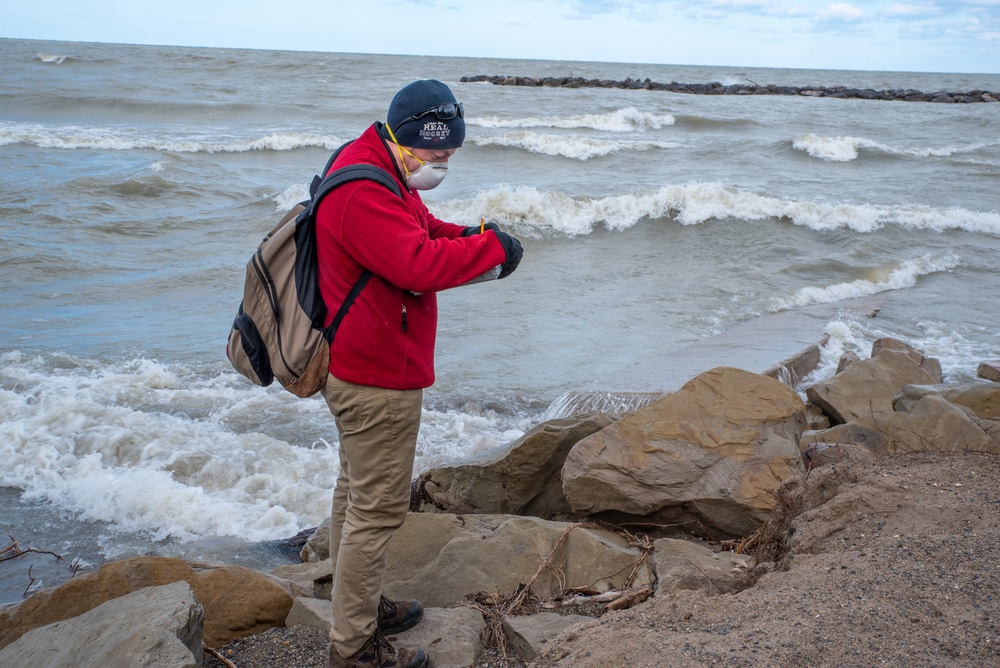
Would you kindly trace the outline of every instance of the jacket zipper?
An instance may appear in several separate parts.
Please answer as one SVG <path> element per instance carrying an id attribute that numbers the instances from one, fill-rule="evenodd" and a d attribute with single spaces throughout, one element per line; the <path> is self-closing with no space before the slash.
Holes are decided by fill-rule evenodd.
<path id="1" fill-rule="evenodd" d="M 404 334 L 407 330 L 407 311 L 405 303 L 402 303 L 401 325 L 401 329 Z"/>

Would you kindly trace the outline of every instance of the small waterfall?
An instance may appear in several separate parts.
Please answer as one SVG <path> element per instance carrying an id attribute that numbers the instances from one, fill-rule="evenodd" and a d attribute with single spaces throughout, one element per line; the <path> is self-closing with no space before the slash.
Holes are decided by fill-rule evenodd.
<path id="1" fill-rule="evenodd" d="M 552 402 L 542 417 L 542 421 L 565 417 L 575 414 L 594 412 L 601 412 L 611 415 L 621 415 L 641 408 L 666 395 L 662 392 L 627 392 L 587 391 L 577 390 L 567 392 Z"/>

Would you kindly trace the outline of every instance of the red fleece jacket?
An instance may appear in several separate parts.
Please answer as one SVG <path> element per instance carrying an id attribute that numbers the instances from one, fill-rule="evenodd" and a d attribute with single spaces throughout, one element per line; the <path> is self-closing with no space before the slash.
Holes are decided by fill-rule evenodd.
<path id="1" fill-rule="evenodd" d="M 442 221 L 432 216 L 415 190 L 408 190 L 376 123 L 343 150 L 330 170 L 361 162 L 381 167 L 399 181 L 402 199 L 378 183 L 362 179 L 342 185 L 324 198 L 317 212 L 317 245 L 321 293 L 329 311 L 325 324 L 330 323 L 346 296 L 365 268 L 374 274 L 343 319 L 331 347 L 330 372 L 337 378 L 352 383 L 399 390 L 426 388 L 434 383 L 434 353 L 437 324 L 436 292 L 459 285 L 506 261 L 506 255 L 500 240 L 490 232 L 460 238 L 464 227 Z"/>

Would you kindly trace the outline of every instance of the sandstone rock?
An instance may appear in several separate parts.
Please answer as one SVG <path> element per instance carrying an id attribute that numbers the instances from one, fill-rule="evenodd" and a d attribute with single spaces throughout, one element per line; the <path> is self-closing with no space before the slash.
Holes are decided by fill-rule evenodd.
<path id="1" fill-rule="evenodd" d="M 322 561 L 330 557 L 330 541 L 331 517 L 328 516 L 316 529 L 313 533 L 306 541 L 300 553 L 300 557 L 303 562 L 315 562 Z"/>
<path id="2" fill-rule="evenodd" d="M 995 382 L 1000 382 L 1000 361 L 993 361 L 989 362 L 983 362 L 978 366 L 977 373 L 978 377 Z"/>
<path id="3" fill-rule="evenodd" d="M 303 597 L 296 597 L 283 625 L 289 627 L 304 625 L 329 631 L 332 625 L 332 605 L 330 599 Z"/>
<path id="4" fill-rule="evenodd" d="M 807 461 L 812 462 L 814 466 L 824 463 L 831 463 L 857 457 L 856 448 L 862 448 L 872 454 L 887 450 L 888 434 L 880 430 L 867 421 L 860 419 L 843 425 L 839 425 L 826 430 L 804 433 L 800 441 L 800 449 Z M 833 450 L 828 454 L 823 454 L 828 450 Z M 831 458 L 834 462 L 827 462 Z"/>
<path id="5" fill-rule="evenodd" d="M 36 628 L 26 633 L 0 651 L 0 665 L 47 668 L 130 668 L 159 666 L 174 668 L 199 668 L 202 664 L 203 609 L 186 583 L 178 582 L 168 585 L 146 588 L 108 601 L 78 616 Z"/>
<path id="6" fill-rule="evenodd" d="M 985 420 L 992 420 L 1000 418 L 1000 384 L 987 382 L 979 382 L 973 381 L 951 385 L 915 386 L 907 386 L 901 389 L 895 396 L 892 403 L 894 410 L 901 412 L 909 412 L 912 405 L 917 401 L 925 396 L 932 394 L 938 395 L 955 405 L 969 409 L 979 418 Z"/>
<path id="7" fill-rule="evenodd" d="M 886 412 L 858 419 L 846 425 L 834 427 L 824 432 L 819 432 L 809 437 L 814 443 L 854 443 L 863 445 L 879 455 L 921 452 L 978 452 L 1000 454 L 1000 442 L 984 430 L 975 419 L 939 395 L 930 394 L 914 402 L 907 413 L 899 412 Z"/>
<path id="8" fill-rule="evenodd" d="M 903 343 L 893 339 L 880 339 L 874 343 L 871 358 L 853 363 L 830 379 L 816 383 L 805 390 L 810 402 L 822 408 L 833 424 L 843 424 L 872 413 L 891 412 L 893 396 L 905 385 L 937 384 L 941 382 L 940 364 Z"/>
<path id="9" fill-rule="evenodd" d="M 282 579 L 302 589 L 295 594 L 298 596 L 325 598 L 329 601 L 333 569 L 333 565 L 330 557 L 321 561 L 298 564 L 288 564 L 277 567 L 271 571 L 272 575 Z"/>
<path id="10" fill-rule="evenodd" d="M 473 665 L 482 647 L 482 635 L 486 625 L 482 613 L 472 607 L 461 606 L 452 608 L 426 608 L 419 624 L 408 631 L 389 637 L 390 641 L 398 647 L 423 647 L 435 668 L 464 668 Z M 303 598 L 296 598 L 286 622 L 286 626 L 304 625 L 329 631 L 332 624 L 332 608 L 330 600 Z"/>
<path id="11" fill-rule="evenodd" d="M 821 430 L 829 428 L 831 425 L 829 419 L 818 406 L 811 404 L 807 404 L 806 416 L 807 428 L 811 430 Z"/>
<path id="12" fill-rule="evenodd" d="M 841 356 L 838 362 L 836 373 L 840 373 L 855 363 L 860 361 L 858 355 L 852 351 L 846 351 Z"/>
<path id="13" fill-rule="evenodd" d="M 509 617 L 504 620 L 504 630 L 507 637 L 508 646 L 514 645 L 518 656 L 525 660 L 532 660 L 542 649 L 544 644 L 567 629 L 582 623 L 593 622 L 594 618 L 581 615 L 565 615 L 554 613 L 540 613 L 532 615 Z"/>
<path id="14" fill-rule="evenodd" d="M 417 598 L 426 607 L 439 607 L 466 600 L 466 596 L 484 591 L 506 595 L 528 582 L 551 556 L 550 565 L 560 571 L 565 587 L 587 586 L 602 591 L 613 587 L 620 588 L 640 557 L 640 550 L 629 546 L 622 537 L 607 531 L 529 517 L 493 515 L 464 515 L 410 513 L 402 526 L 393 536 L 382 593 L 391 598 Z M 532 586 L 535 595 L 546 598 L 561 585 L 552 569 L 545 569 Z M 648 586 L 654 581 L 651 566 L 645 562 L 639 570 L 633 586 Z M 565 540 L 555 549 L 565 533 Z"/>
<path id="15" fill-rule="evenodd" d="M 873 451 L 861 445 L 854 443 L 834 443 L 816 442 L 808 440 L 809 436 L 804 438 L 800 445 L 803 456 L 803 461 L 808 471 L 819 467 L 838 463 L 853 459 L 870 459 L 874 457 Z M 866 434 L 860 438 L 867 439 L 874 438 L 874 435 Z M 849 426 L 844 424 L 841 428 Z"/>
<path id="16" fill-rule="evenodd" d="M 713 552 L 709 547 L 686 540 L 672 539 L 660 539 L 655 541 L 653 556 L 657 578 L 656 594 L 672 593 L 683 590 L 695 590 L 711 595 L 729 592 L 749 570 L 753 560 L 751 556 L 729 552 Z"/>
<path id="17" fill-rule="evenodd" d="M 774 378 L 791 387 L 795 386 L 806 376 L 817 368 L 821 358 L 821 350 L 820 345 L 811 345 L 764 371 L 764 375 Z M 825 337 L 821 344 L 825 343 L 828 337 Z"/>
<path id="18" fill-rule="evenodd" d="M 422 621 L 411 629 L 390 638 L 392 643 L 401 647 L 424 647 L 433 668 L 465 668 L 474 665 L 477 657 L 483 648 L 482 638 L 486 625 L 483 615 L 476 609 L 465 606 L 449 608 L 425 608 Z"/>
<path id="19" fill-rule="evenodd" d="M 926 357 L 923 353 L 904 342 L 900 340 L 889 337 L 883 337 L 873 342 L 871 357 L 878 357 L 883 351 L 891 350 L 904 353 L 928 372 L 938 383 L 942 383 L 942 372 L 939 359 Z"/>
<path id="20" fill-rule="evenodd" d="M 105 564 L 95 572 L 78 575 L 59 587 L 39 591 L 19 604 L 0 610 L 0 647 L 5 646 L 28 631 L 37 627 L 78 616 L 110 600 L 147 587 L 183 581 L 189 584 L 205 613 L 204 644 L 215 648 L 234 639 L 283 625 L 292 604 L 292 595 L 280 580 L 248 568 L 237 566 L 210 566 L 188 563 L 178 559 L 157 557 L 139 557 Z"/>
<path id="21" fill-rule="evenodd" d="M 645 521 L 683 523 L 683 528 L 713 537 L 732 537 L 750 534 L 760 526 L 776 505 L 776 490 L 782 481 L 803 471 L 798 442 L 805 423 L 805 407 L 798 395 L 781 383 L 765 376 L 722 366 L 697 376 L 676 392 L 580 441 L 568 455 L 563 471 L 563 488 L 574 512 L 610 519 L 641 518 Z"/>
<path id="22" fill-rule="evenodd" d="M 563 494 L 560 473 L 567 454 L 578 441 L 612 424 L 613 420 L 602 413 L 591 414 L 547 421 L 532 429 L 516 442 L 490 451 L 462 464 L 431 469 L 420 476 L 418 486 L 431 501 L 422 508 L 428 510 L 438 509 L 450 513 L 525 514 L 546 518 L 569 513 L 570 508 Z"/>

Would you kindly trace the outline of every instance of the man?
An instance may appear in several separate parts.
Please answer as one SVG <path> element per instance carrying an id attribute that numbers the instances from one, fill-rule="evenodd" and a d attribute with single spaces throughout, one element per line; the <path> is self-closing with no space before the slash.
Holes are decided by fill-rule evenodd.
<path id="1" fill-rule="evenodd" d="M 331 532 L 331 555 L 336 559 L 333 586 L 330 666 L 422 668 L 429 665 L 424 649 L 395 649 L 383 637 L 417 624 L 423 612 L 417 601 L 393 602 L 381 596 L 389 539 L 405 518 L 409 505 L 410 483 L 422 405 L 422 389 L 434 384 L 434 350 L 437 321 L 436 292 L 458 286 L 500 265 L 500 279 L 514 271 L 523 253 L 519 242 L 493 225 L 465 227 L 444 222 L 431 215 L 417 192 L 435 187 L 447 172 L 448 161 L 465 140 L 464 109 L 444 83 L 420 79 L 399 90 L 389 106 L 386 124 L 375 123 L 341 152 L 331 169 L 361 163 L 380 166 L 400 183 L 401 197 L 374 181 L 358 180 L 339 187 L 323 200 L 316 217 L 321 292 L 332 318 L 362 272 L 369 269 L 373 274 L 343 320 L 331 346 L 330 371 L 323 394 L 335 418 L 340 439 L 340 471 L 334 493 Z"/>

